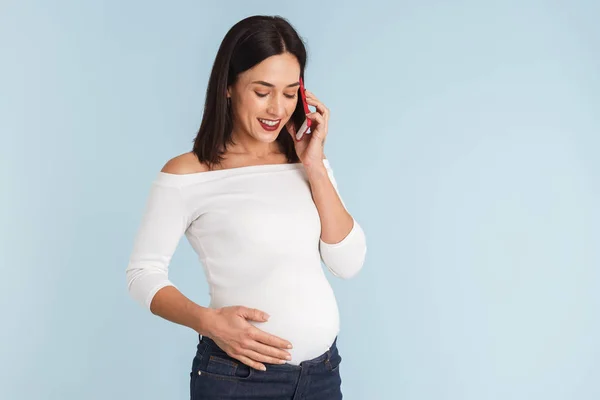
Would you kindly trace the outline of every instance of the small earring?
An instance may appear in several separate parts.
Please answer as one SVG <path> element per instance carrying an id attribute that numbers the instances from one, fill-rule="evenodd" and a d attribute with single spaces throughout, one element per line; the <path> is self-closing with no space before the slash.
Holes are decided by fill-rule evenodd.
<path id="1" fill-rule="evenodd" d="M 227 106 L 230 107 L 231 105 L 231 98 L 229 97 L 227 97 Z"/>

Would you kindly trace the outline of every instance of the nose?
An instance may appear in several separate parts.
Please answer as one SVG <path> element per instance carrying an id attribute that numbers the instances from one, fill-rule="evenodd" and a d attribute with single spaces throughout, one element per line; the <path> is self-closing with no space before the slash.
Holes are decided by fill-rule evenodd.
<path id="1" fill-rule="evenodd" d="M 273 116 L 277 117 L 281 117 L 284 115 L 285 111 L 284 103 L 282 99 L 277 96 L 273 96 L 270 101 L 268 105 L 267 112 L 268 113 Z"/>

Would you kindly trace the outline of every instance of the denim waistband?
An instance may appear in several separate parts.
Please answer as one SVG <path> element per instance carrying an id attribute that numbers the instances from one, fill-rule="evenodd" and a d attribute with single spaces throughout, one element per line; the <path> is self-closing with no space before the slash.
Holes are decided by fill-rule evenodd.
<path id="1" fill-rule="evenodd" d="M 322 354 L 312 359 L 303 361 L 299 365 L 289 364 L 269 364 L 269 368 L 284 369 L 301 369 L 303 365 L 306 366 L 311 365 L 315 365 L 325 363 L 329 363 L 332 357 L 337 351 L 337 336 L 328 350 Z M 206 336 L 199 335 L 200 342 L 209 346 L 213 352 L 219 352 L 226 356 L 226 352 L 219 347 L 212 339 Z"/>

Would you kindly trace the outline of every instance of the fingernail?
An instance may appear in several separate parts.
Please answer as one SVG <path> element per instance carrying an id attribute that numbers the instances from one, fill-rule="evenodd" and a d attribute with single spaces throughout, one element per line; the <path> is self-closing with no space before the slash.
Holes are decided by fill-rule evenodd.
<path id="1" fill-rule="evenodd" d="M 288 349 L 292 349 L 293 347 L 290 343 L 287 347 Z"/>
<path id="2" fill-rule="evenodd" d="M 266 367 L 265 366 L 261 366 L 261 368 L 259 368 L 263 371 L 266 371 Z"/>

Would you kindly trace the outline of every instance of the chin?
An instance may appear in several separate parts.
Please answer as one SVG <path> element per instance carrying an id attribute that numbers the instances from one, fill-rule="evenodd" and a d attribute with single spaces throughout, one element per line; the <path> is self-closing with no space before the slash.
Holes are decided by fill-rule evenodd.
<path id="1" fill-rule="evenodd" d="M 264 134 L 260 135 L 259 140 L 265 143 L 271 143 L 275 141 L 279 135 L 279 132 L 273 132 L 269 133 L 262 133 Z"/>
<path id="2" fill-rule="evenodd" d="M 265 131 L 259 128 L 258 134 L 256 136 L 257 139 L 263 142 L 271 142 L 275 141 L 281 132 L 282 130 L 275 131 L 271 132 Z"/>

